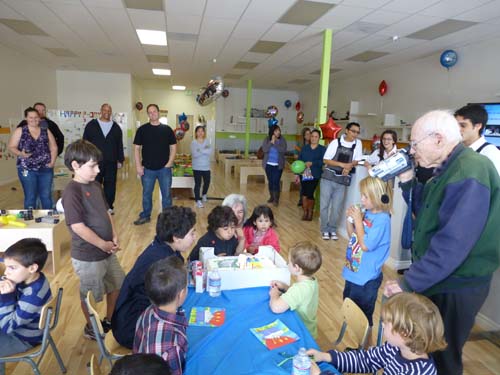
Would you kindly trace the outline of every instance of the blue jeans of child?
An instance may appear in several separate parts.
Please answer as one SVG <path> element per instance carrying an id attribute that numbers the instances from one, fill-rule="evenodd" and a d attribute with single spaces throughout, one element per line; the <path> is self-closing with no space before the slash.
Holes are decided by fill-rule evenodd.
<path id="1" fill-rule="evenodd" d="M 14 354 L 21 353 L 32 348 L 32 346 L 13 335 L 7 334 L 0 331 L 0 357 L 8 356 Z M 0 375 L 5 375 L 5 363 L 0 363 Z"/>
<path id="2" fill-rule="evenodd" d="M 265 171 L 268 179 L 269 187 L 269 192 L 273 191 L 278 192 L 281 190 L 280 187 L 280 181 L 283 170 L 278 168 L 280 167 L 267 164 L 266 165 Z"/>
<path id="3" fill-rule="evenodd" d="M 143 210 L 140 214 L 140 218 L 150 218 L 152 210 L 153 198 L 152 196 L 156 180 L 158 180 L 162 197 L 162 210 L 172 205 L 171 195 L 172 175 L 172 169 L 167 167 L 156 170 L 144 168 L 144 174 L 141 178 L 143 189 L 143 195 L 142 199 L 143 203 Z"/>
<path id="4" fill-rule="evenodd" d="M 355 302 L 361 309 L 365 314 L 369 322 L 369 325 L 372 326 L 373 324 L 372 318 L 377 298 L 379 288 L 382 282 L 383 277 L 382 272 L 377 278 L 369 281 L 362 286 L 352 283 L 346 280 L 343 294 L 343 298 L 349 298 Z"/>
<path id="5" fill-rule="evenodd" d="M 42 209 L 53 209 L 52 191 L 53 173 L 53 168 L 42 168 L 37 171 L 27 170 L 18 167 L 18 176 L 23 188 L 24 194 L 24 208 L 26 209 L 30 208 L 37 209 L 37 196 L 41 202 Z"/>

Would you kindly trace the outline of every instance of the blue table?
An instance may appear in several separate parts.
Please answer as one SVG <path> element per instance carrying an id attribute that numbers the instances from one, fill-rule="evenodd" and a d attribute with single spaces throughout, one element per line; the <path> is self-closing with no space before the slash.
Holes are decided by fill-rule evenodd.
<path id="1" fill-rule="evenodd" d="M 269 307 L 268 287 L 242 289 L 223 291 L 220 297 L 214 298 L 205 293 L 195 293 L 193 288 L 189 288 L 188 296 L 183 306 L 188 317 L 193 306 L 208 307 L 224 307 L 226 311 L 225 323 L 220 327 L 211 327 L 189 326 L 187 331 L 189 344 L 185 375 L 207 374 L 216 375 L 257 374 L 261 375 L 272 374 L 290 374 L 292 369 L 292 360 L 288 361 L 280 367 L 276 366 L 285 358 L 279 353 L 286 352 L 294 355 L 300 347 L 311 348 L 319 348 L 299 317 L 295 312 L 288 311 L 282 314 L 274 314 Z M 300 337 L 298 341 L 270 351 L 250 332 L 250 328 L 259 327 L 272 322 L 278 318 Z M 329 369 L 337 374 L 341 374 L 328 364 L 321 364 L 321 369 Z"/>

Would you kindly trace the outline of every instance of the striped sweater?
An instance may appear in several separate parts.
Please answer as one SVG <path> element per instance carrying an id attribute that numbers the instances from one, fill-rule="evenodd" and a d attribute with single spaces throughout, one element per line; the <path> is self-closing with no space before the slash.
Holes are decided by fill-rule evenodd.
<path id="1" fill-rule="evenodd" d="M 51 297 L 51 292 L 49 283 L 44 274 L 40 272 L 40 277 L 29 285 L 23 283 L 17 284 L 14 292 L 6 294 L 0 294 L 0 328 L 3 333 L 7 334 L 14 335 L 21 340 L 35 346 L 40 343 L 42 339 L 42 332 L 38 327 L 42 307 L 48 302 Z"/>
<path id="2" fill-rule="evenodd" d="M 356 350 L 345 352 L 340 352 L 333 350 L 329 352 L 332 358 L 331 364 L 341 372 L 354 373 L 371 373 L 384 368 L 384 375 L 436 375 L 437 371 L 434 363 L 433 358 L 409 360 L 402 357 L 399 348 L 386 343 L 384 345 L 371 348 L 367 350 Z M 326 371 L 321 373 L 323 375 L 331 374 L 331 372 Z"/>

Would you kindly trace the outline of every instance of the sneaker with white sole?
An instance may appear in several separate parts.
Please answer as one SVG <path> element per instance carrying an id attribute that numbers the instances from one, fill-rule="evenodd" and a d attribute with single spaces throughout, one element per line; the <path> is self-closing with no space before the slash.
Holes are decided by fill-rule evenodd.
<path id="1" fill-rule="evenodd" d="M 86 324 L 84 328 L 84 331 L 83 336 L 88 339 L 96 341 L 96 338 L 94 330 L 93 331 L 92 327 L 87 324 Z"/>
<path id="2" fill-rule="evenodd" d="M 208 198 L 206 194 L 202 196 L 202 200 L 203 202 L 207 202 L 208 200 Z"/>
<path id="3" fill-rule="evenodd" d="M 204 206 L 201 200 L 197 200 L 199 201 L 196 201 L 196 206 L 199 208 L 203 208 Z"/>
<path id="4" fill-rule="evenodd" d="M 338 236 L 337 236 L 336 232 L 331 232 L 330 234 L 330 238 L 333 240 L 338 240 Z"/>
<path id="5" fill-rule="evenodd" d="M 322 239 L 325 240 L 329 240 L 330 238 L 330 234 L 327 232 L 323 232 L 322 235 Z"/>

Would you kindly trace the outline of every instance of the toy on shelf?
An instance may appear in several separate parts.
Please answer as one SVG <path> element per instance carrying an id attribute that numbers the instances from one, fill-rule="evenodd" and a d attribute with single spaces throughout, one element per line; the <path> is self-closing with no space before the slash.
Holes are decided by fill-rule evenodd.
<path id="1" fill-rule="evenodd" d="M 7 226 L 9 225 L 23 228 L 27 226 L 27 224 L 23 222 L 19 221 L 17 216 L 13 214 L 7 214 L 9 215 L 4 215 L 0 216 L 0 224 Z"/>

